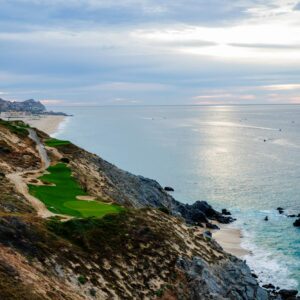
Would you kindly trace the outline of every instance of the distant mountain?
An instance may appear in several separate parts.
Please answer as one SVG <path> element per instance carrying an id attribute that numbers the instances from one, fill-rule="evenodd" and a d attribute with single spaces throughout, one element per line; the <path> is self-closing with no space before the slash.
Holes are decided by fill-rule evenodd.
<path id="1" fill-rule="evenodd" d="M 12 101 L 5 100 L 0 98 L 0 110 L 1 112 L 14 111 L 21 111 L 35 113 L 44 113 L 46 112 L 46 108 L 41 102 L 30 99 L 22 102 Z"/>
<path id="2" fill-rule="evenodd" d="M 54 115 L 69 116 L 71 116 L 67 114 L 62 112 L 47 111 L 46 107 L 39 101 L 36 101 L 32 99 L 27 100 L 19 102 L 15 101 L 3 100 L 5 99 L 0 98 L 0 113 L 3 112 L 15 111 L 20 112 L 28 112 L 34 114 Z"/>

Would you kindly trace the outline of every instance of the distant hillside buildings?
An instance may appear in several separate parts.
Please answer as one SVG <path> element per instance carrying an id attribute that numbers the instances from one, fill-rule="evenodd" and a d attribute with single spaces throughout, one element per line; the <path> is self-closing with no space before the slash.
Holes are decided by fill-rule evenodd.
<path id="1" fill-rule="evenodd" d="M 47 111 L 46 107 L 39 101 L 34 101 L 36 100 L 31 99 L 24 101 L 19 102 L 17 101 L 11 101 L 0 98 L 0 114 L 5 116 L 7 118 L 18 118 L 33 115 L 56 115 L 69 116 L 63 112 L 59 112 Z"/>
<path id="2" fill-rule="evenodd" d="M 8 101 L 0 98 L 0 112 L 27 112 L 33 114 L 39 114 L 44 113 L 46 112 L 46 108 L 41 102 L 31 99 L 24 101 L 20 102 L 14 101 Z"/>

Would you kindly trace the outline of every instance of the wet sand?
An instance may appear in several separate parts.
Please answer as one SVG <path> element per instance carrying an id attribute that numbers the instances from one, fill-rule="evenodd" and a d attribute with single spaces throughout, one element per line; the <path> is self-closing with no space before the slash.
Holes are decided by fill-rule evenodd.
<path id="1" fill-rule="evenodd" d="M 212 232 L 212 235 L 215 240 L 220 244 L 225 251 L 240 258 L 241 258 L 246 255 L 250 252 L 241 247 L 241 242 L 242 234 L 240 229 L 234 228 L 229 225 L 217 224 L 220 228 L 220 230 Z"/>

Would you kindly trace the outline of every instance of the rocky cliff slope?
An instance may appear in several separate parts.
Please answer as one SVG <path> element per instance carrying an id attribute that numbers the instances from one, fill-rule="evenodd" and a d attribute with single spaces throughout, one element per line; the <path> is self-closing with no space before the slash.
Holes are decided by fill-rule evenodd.
<path id="1" fill-rule="evenodd" d="M 69 164 L 76 179 L 87 192 L 104 200 L 122 204 L 125 209 L 120 213 L 106 216 L 102 218 L 71 218 L 63 221 L 59 216 L 43 217 L 38 215 L 36 206 L 28 198 L 26 191 L 20 190 L 11 179 L 15 173 L 25 182 L 36 172 L 41 172 L 44 163 L 36 144 L 28 134 L 28 128 L 21 122 L 11 123 L 0 121 L 0 299 L 59 299 L 184 299 L 283 299 L 278 295 L 272 295 L 258 285 L 250 270 L 244 262 L 224 252 L 216 242 L 204 233 L 204 228 L 211 220 L 230 221 L 204 202 L 199 202 L 192 206 L 183 205 L 175 200 L 163 190 L 157 182 L 125 172 L 98 157 L 83 150 L 69 143 L 55 147 L 45 147 L 52 163 L 61 160 Z M 46 134 L 36 131 L 39 138 L 44 144 L 49 138 Z"/>

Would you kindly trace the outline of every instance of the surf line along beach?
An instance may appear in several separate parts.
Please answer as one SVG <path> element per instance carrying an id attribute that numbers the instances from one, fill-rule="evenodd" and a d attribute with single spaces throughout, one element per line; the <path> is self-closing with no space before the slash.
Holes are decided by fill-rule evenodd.
<path id="1" fill-rule="evenodd" d="M 68 116 L 54 115 L 39 115 L 37 116 L 25 116 L 21 118 L 10 118 L 10 120 L 21 120 L 26 123 L 33 127 L 45 132 L 49 135 L 53 135 L 58 132 L 62 124 L 67 121 L 69 117 Z"/>
<path id="2" fill-rule="evenodd" d="M 244 256 L 250 254 L 246 249 L 242 248 L 241 244 L 242 234 L 240 229 L 232 227 L 231 225 L 224 225 L 218 224 L 220 230 L 213 231 L 213 237 L 223 248 L 227 252 L 240 258 Z M 23 121 L 31 126 L 36 128 L 47 133 L 47 134 L 52 135 L 58 132 L 61 125 L 66 121 L 68 117 L 62 116 L 40 116 L 36 118 L 30 117 L 21 118 Z"/>

